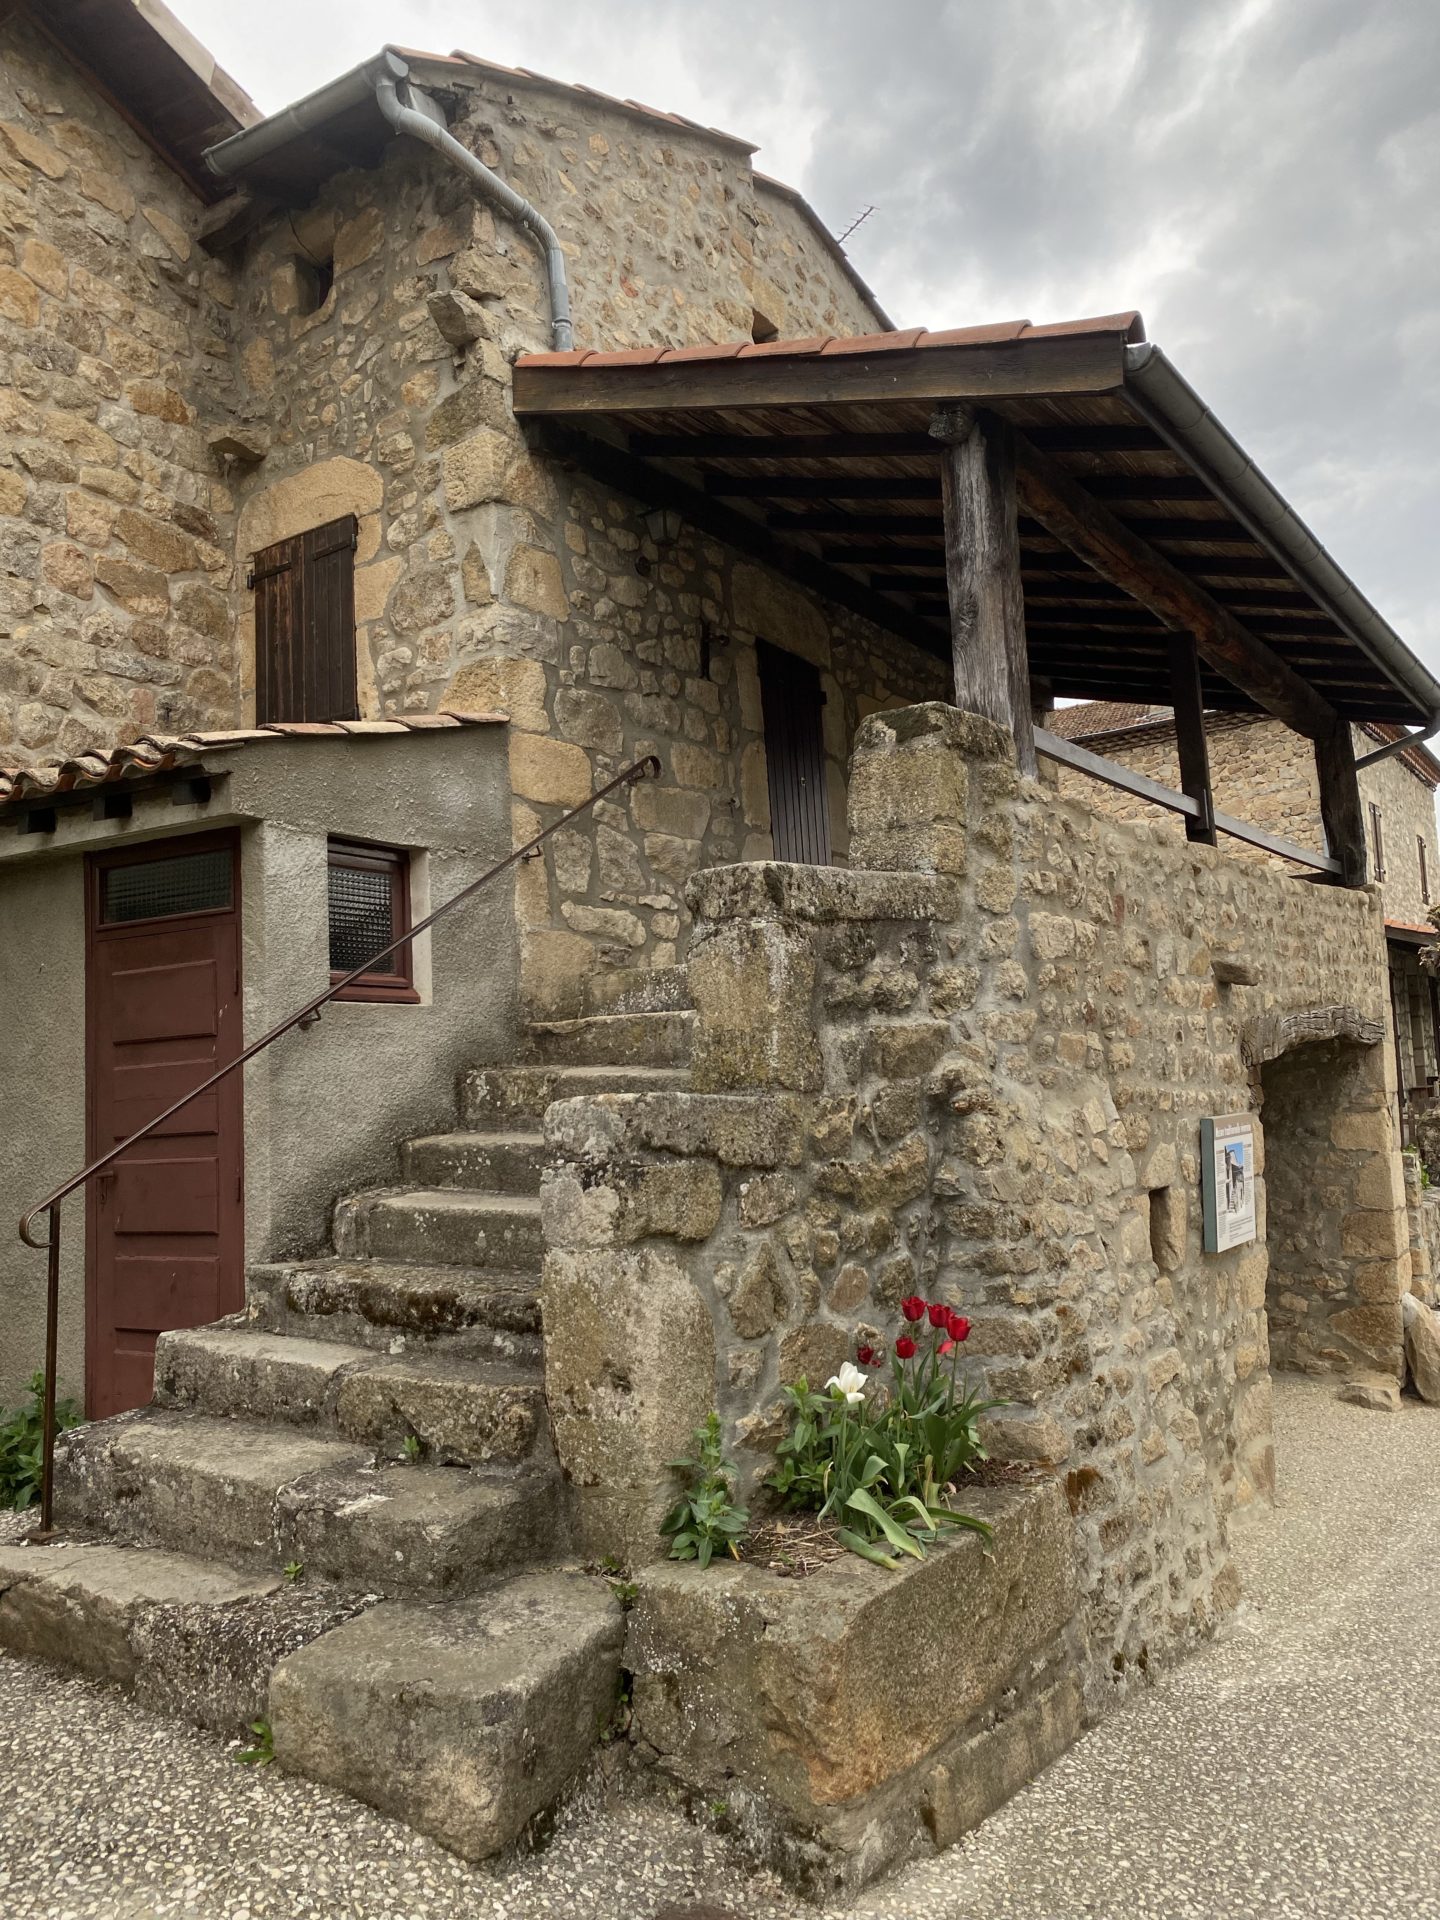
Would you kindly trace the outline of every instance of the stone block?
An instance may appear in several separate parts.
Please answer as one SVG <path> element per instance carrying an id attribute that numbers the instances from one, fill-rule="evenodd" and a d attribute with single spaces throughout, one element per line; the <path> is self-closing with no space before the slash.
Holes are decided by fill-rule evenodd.
<path id="1" fill-rule="evenodd" d="M 1420 1397 L 1431 1404 L 1440 1404 L 1440 1320 L 1433 1309 L 1408 1293 L 1402 1301 L 1405 1354 L 1411 1381 Z"/>
<path id="2" fill-rule="evenodd" d="M 505 595 L 515 606 L 561 621 L 569 619 L 569 604 L 558 560 L 554 555 L 536 547 L 519 546 L 512 552 L 505 576 Z"/>
<path id="3" fill-rule="evenodd" d="M 666 1551 L 657 1526 L 674 1497 L 668 1462 L 687 1452 L 694 1430 L 715 1404 L 715 1341 L 710 1312 L 693 1281 L 673 1258 L 654 1249 L 587 1251 L 551 1250 L 546 1255 L 542 1287 L 546 1388 L 557 1453 L 573 1488 L 579 1543 L 588 1551 L 642 1564 Z"/>
<path id="4" fill-rule="evenodd" d="M 1337 1392 L 1339 1399 L 1373 1411 L 1401 1412 L 1402 1405 L 1399 1381 L 1389 1374 L 1375 1370 L 1359 1370 L 1343 1382 Z"/>
<path id="5" fill-rule="evenodd" d="M 514 1843 L 584 1764 L 614 1711 L 624 1616 L 603 1583 L 576 1575 L 544 1574 L 519 1578 L 475 1600 L 427 1610 L 384 1604 L 339 1627 L 281 1663 L 270 1682 L 270 1714 L 278 1763 L 402 1819 L 469 1860 L 486 1859 Z"/>
<path id="6" fill-rule="evenodd" d="M 481 427 L 444 450 L 442 457 L 442 480 L 446 507 L 451 511 L 462 511 L 482 503 L 502 499 L 504 474 L 510 457 L 511 445 L 506 436 L 492 428 Z"/>
<path id="7" fill-rule="evenodd" d="M 544 734 L 551 729 L 547 708 L 548 678 L 542 663 L 526 659 L 488 659 L 471 662 L 461 668 L 450 684 L 445 703 L 465 711 L 496 711 L 506 713 L 514 730 Z"/>
<path id="8" fill-rule="evenodd" d="M 696 1569 L 666 1563 L 643 1570 L 627 1636 L 624 1665 L 634 1674 L 634 1733 L 688 1789 L 746 1799 L 747 1811 L 790 1873 L 813 1891 L 860 1885 L 913 1842 L 917 1817 L 926 1806 L 943 1845 L 967 1819 L 962 1754 L 975 1766 L 994 1723 L 1047 1698 L 1055 1682 L 1034 1686 L 1037 1667 L 1063 1651 L 1076 1603 L 1073 1531 L 1059 1486 L 1049 1480 L 1025 1487 L 974 1489 L 965 1506 L 995 1527 L 988 1552 L 974 1535 L 961 1536 L 896 1574 L 847 1556 L 803 1580 L 786 1580 L 747 1565 Z M 1054 1738 L 1004 1743 L 986 1764 L 1004 1794 L 1063 1749 L 1079 1728 L 1078 1702 L 1050 1699 Z M 951 1787 L 936 1777 L 937 1765 L 955 1777 Z"/>
<path id="9" fill-rule="evenodd" d="M 699 1092 L 774 1087 L 813 1091 L 821 1085 L 822 1063 L 811 1014 L 816 964 L 812 945 L 802 934 L 772 923 L 737 922 L 719 928 L 693 946 L 689 962 L 689 979 L 698 1019 L 691 1075 Z"/>
<path id="10" fill-rule="evenodd" d="M 582 747 L 536 734 L 514 733 L 509 742 L 510 775 L 514 793 L 524 799 L 565 808 L 574 807 L 589 797 L 592 787 L 591 763 Z"/>
<path id="11" fill-rule="evenodd" d="M 636 1165 L 613 1162 L 601 1172 L 564 1166 L 547 1171 L 541 1186 L 542 1217 L 547 1246 L 572 1249 L 624 1246 L 654 1235 L 692 1242 L 706 1240 L 718 1224 L 722 1196 L 719 1175 L 713 1166 L 701 1161 L 675 1161 Z"/>
<path id="12" fill-rule="evenodd" d="M 674 1091 L 647 1093 L 619 1093 L 558 1101 L 544 1114 L 547 1145 L 558 1154 L 601 1164 L 635 1149 L 677 1154 L 711 1156 L 722 1165 L 745 1168 L 769 1168 L 798 1165 L 803 1149 L 806 1122 L 802 1102 L 784 1095 L 735 1096 Z"/>

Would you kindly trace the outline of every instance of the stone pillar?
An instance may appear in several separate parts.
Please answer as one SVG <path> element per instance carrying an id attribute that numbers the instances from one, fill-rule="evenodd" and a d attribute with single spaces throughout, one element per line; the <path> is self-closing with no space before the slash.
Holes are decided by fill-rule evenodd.
<path id="1" fill-rule="evenodd" d="M 960 875 L 966 870 L 966 823 L 973 779 L 981 784 L 981 797 L 1011 798 L 1018 789 L 1012 739 L 1001 725 L 941 703 L 927 703 L 895 712 L 872 714 L 856 732 L 849 789 L 850 863 L 852 867 Z"/>

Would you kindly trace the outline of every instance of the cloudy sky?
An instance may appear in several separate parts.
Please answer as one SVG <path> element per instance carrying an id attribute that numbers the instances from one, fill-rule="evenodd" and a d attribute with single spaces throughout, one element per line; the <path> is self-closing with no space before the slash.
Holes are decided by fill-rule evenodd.
<path id="1" fill-rule="evenodd" d="M 1440 669 L 1440 0 L 885 0 L 395 0 L 171 0 L 177 12 L 269 112 L 393 41 L 444 52 L 458 47 L 684 113 L 757 142 L 757 165 L 799 186 L 837 233 L 873 204 L 849 251 L 898 324 L 944 326 L 1024 316 L 1040 322 L 1138 305 L 1156 338 L 1412 647 Z"/>

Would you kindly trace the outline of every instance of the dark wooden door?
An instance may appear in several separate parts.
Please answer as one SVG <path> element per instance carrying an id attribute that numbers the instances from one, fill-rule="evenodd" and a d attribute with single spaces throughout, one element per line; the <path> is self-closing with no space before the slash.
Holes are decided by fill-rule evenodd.
<path id="1" fill-rule="evenodd" d="M 774 855 L 779 861 L 829 865 L 831 858 L 828 797 L 823 740 L 823 694 L 818 670 L 808 662 L 761 641 L 756 648 L 762 700 Z"/>
<path id="2" fill-rule="evenodd" d="M 233 835 L 205 835 L 91 858 L 87 889 L 87 1128 L 90 1159 L 119 1143 L 242 1049 L 237 848 Z M 189 1104 L 87 1187 L 87 1413 L 95 1419 L 147 1403 L 152 1396 L 154 1348 L 160 1330 L 203 1324 L 239 1308 L 243 1298 L 243 1151 L 241 1074 Z"/>
<path id="3" fill-rule="evenodd" d="M 279 722 L 320 722 L 358 717 L 354 590 L 355 516 L 349 515 L 278 543 L 254 554 L 250 582 L 256 594 L 256 719 L 259 726 Z"/>

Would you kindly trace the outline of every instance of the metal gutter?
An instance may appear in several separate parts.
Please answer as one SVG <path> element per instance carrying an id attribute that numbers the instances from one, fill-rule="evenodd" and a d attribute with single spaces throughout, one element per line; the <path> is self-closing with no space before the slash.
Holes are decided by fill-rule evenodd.
<path id="1" fill-rule="evenodd" d="M 1148 342 L 1124 347 L 1124 388 L 1131 405 L 1163 439 L 1211 482 L 1216 494 L 1264 547 L 1285 565 L 1388 678 L 1409 696 L 1426 720 L 1426 737 L 1440 730 L 1440 685 L 1353 583 L 1159 348 Z"/>
<path id="2" fill-rule="evenodd" d="M 340 114 L 374 97 L 378 82 L 387 78 L 392 81 L 404 79 L 409 71 L 407 63 L 389 48 L 277 113 L 205 150 L 206 164 L 214 174 L 228 179 L 270 156 L 287 143 L 310 132 Z"/>

